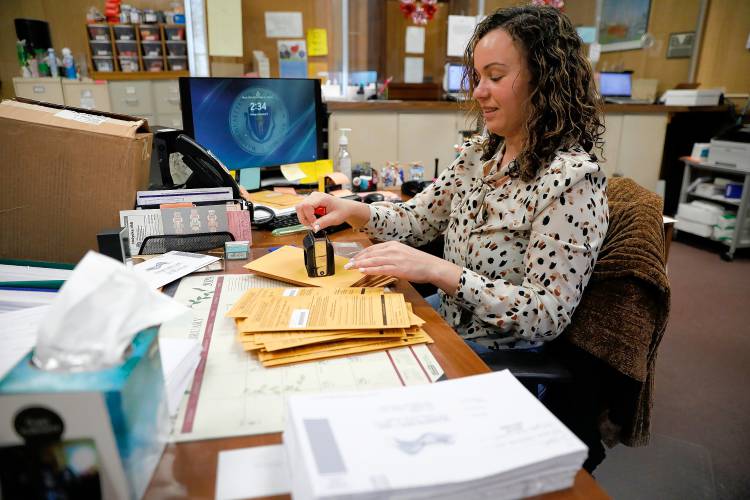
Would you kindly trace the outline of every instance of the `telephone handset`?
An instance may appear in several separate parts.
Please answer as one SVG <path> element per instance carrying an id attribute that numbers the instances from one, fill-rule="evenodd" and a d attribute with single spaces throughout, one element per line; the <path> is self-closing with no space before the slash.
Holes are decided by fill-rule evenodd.
<path id="1" fill-rule="evenodd" d="M 190 188 L 231 187 L 233 191 L 233 198 L 238 199 L 242 198 L 239 185 L 219 159 L 212 154 L 185 134 L 180 134 L 175 141 L 175 150 L 182 154 L 182 160 L 190 169 L 192 173 L 186 182 L 185 187 Z"/>

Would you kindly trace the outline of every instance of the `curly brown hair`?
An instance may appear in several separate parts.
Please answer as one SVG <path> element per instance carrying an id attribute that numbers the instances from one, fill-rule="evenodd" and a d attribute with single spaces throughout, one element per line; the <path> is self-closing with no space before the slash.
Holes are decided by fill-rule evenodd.
<path id="1" fill-rule="evenodd" d="M 509 34 L 525 58 L 530 75 L 529 115 L 525 124 L 525 145 L 516 160 L 523 181 L 531 181 L 541 167 L 553 159 L 557 151 L 579 145 L 595 159 L 593 149 L 601 146 L 604 127 L 601 117 L 601 107 L 591 66 L 583 55 L 581 39 L 567 17 L 555 8 L 543 6 L 521 6 L 500 9 L 488 16 L 478 24 L 465 50 L 463 82 L 470 98 L 478 84 L 478 76 L 474 68 L 474 50 L 480 39 L 493 30 L 501 29 Z M 486 161 L 494 155 L 504 139 L 491 132 L 482 157 Z M 482 124 L 481 111 L 475 100 L 469 112 Z"/>

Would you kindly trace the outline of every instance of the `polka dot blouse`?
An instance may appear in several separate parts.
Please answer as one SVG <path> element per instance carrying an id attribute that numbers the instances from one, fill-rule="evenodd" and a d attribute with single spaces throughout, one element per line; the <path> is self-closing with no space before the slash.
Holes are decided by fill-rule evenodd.
<path id="1" fill-rule="evenodd" d="M 464 339 L 471 339 L 492 349 L 525 348 L 535 347 L 556 337 L 568 324 L 591 274 L 608 226 L 608 214 L 605 173 L 581 148 L 558 152 L 554 160 L 529 183 L 521 181 L 514 161 L 498 170 L 502 149 L 488 162 L 481 162 L 482 148 L 478 138 L 465 144 L 458 158 L 431 186 L 408 202 L 395 204 L 381 203 L 371 205 L 370 221 L 364 229 L 371 237 L 382 240 L 397 240 L 413 246 L 425 245 L 442 233 L 445 237 L 444 258 L 463 268 L 455 295 L 450 296 L 440 291 L 440 313 Z"/>

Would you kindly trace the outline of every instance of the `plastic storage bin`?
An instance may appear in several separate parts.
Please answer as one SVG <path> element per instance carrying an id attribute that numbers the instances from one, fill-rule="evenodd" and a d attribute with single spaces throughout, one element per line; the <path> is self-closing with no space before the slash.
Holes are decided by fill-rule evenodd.
<path id="1" fill-rule="evenodd" d="M 136 41 L 116 41 L 117 52 L 119 56 L 127 56 L 138 57 L 138 49 Z"/>
<path id="2" fill-rule="evenodd" d="M 120 67 L 122 72 L 136 72 L 140 70 L 139 66 L 138 57 L 128 56 L 119 56 Z"/>
<path id="3" fill-rule="evenodd" d="M 130 25 L 116 25 L 113 27 L 114 31 L 114 35 L 116 40 L 126 40 L 124 41 L 132 40 L 136 40 L 135 31 L 134 26 Z"/>
<path id="4" fill-rule="evenodd" d="M 144 41 L 142 43 L 143 53 L 144 57 L 160 57 L 162 54 L 162 45 L 160 41 Z"/>
<path id="5" fill-rule="evenodd" d="M 165 36 L 167 40 L 176 41 L 185 41 L 185 25 L 173 25 L 171 26 L 165 26 Z"/>
<path id="6" fill-rule="evenodd" d="M 166 43 L 167 47 L 167 51 L 169 56 L 179 56 L 184 57 L 187 53 L 187 46 L 186 42 L 182 41 L 183 42 L 175 41 L 167 41 Z"/>
<path id="7" fill-rule="evenodd" d="M 95 71 L 100 72 L 110 72 L 114 71 L 114 61 L 112 57 L 92 56 Z"/>
<path id="8" fill-rule="evenodd" d="M 140 29 L 140 36 L 142 41 L 157 41 L 161 40 L 160 30 L 158 25 L 141 25 L 139 29 Z"/>
<path id="9" fill-rule="evenodd" d="M 105 24 L 90 24 L 88 26 L 89 40 L 110 41 L 110 36 L 109 25 Z"/>
<path id="10" fill-rule="evenodd" d="M 113 56 L 112 47 L 111 42 L 107 41 L 93 41 L 93 40 L 88 43 L 90 43 L 92 56 L 106 56 L 110 58 Z"/>
<path id="11" fill-rule="evenodd" d="M 164 71 L 164 62 L 162 58 L 158 56 L 153 57 L 144 56 L 143 58 L 144 70 L 153 72 L 158 71 Z"/>
<path id="12" fill-rule="evenodd" d="M 188 57 L 172 56 L 168 57 L 168 62 L 169 70 L 174 71 L 184 71 L 188 69 L 187 58 Z"/>

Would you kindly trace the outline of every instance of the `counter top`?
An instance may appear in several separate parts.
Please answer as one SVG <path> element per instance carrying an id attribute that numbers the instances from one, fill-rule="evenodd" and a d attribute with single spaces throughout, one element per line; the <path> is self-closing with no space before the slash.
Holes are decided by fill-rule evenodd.
<path id="1" fill-rule="evenodd" d="M 390 100 L 369 100 L 367 101 L 331 101 L 327 103 L 329 112 L 342 111 L 412 111 L 417 112 L 428 111 L 468 111 L 471 103 L 465 102 L 443 101 L 412 101 Z M 727 105 L 707 106 L 676 106 L 633 104 L 604 104 L 604 113 L 670 113 L 693 112 L 721 112 L 727 110 Z"/>

